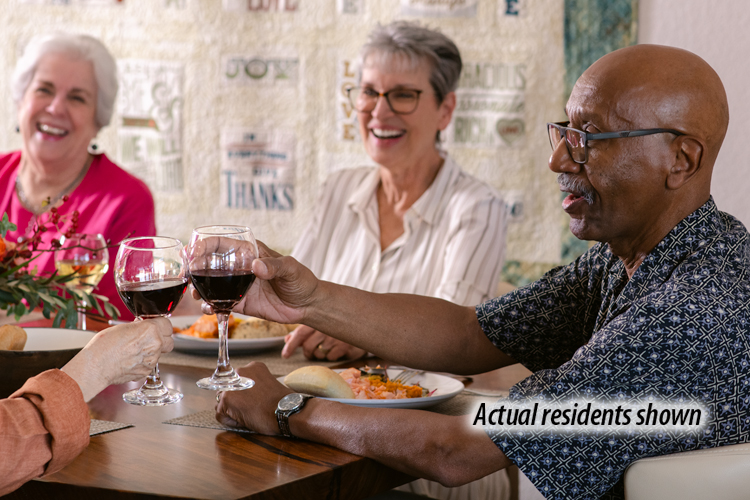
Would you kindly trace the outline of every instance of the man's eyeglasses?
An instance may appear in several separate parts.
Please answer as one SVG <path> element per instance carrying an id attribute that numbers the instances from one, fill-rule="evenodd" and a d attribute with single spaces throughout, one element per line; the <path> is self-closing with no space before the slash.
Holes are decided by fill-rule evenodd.
<path id="1" fill-rule="evenodd" d="M 615 132 L 597 133 L 588 133 L 568 126 L 570 121 L 555 123 L 547 123 L 549 139 L 553 150 L 555 150 L 558 144 L 564 139 L 569 153 L 574 162 L 581 164 L 587 163 L 588 158 L 588 141 L 593 140 L 625 138 L 649 135 L 663 133 L 671 133 L 679 136 L 685 134 L 679 131 L 672 129 L 657 128 Z"/>
<path id="2" fill-rule="evenodd" d="M 347 93 L 351 104 L 358 112 L 370 112 L 375 109 L 379 97 L 384 97 L 392 112 L 398 114 L 409 114 L 414 112 L 418 105 L 420 94 L 424 91 L 412 89 L 393 89 L 384 93 L 380 93 L 369 87 L 352 87 L 347 89 Z"/>

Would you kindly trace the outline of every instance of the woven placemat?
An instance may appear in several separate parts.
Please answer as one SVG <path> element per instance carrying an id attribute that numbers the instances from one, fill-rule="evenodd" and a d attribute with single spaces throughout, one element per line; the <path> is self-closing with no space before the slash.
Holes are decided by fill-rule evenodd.
<path id="1" fill-rule="evenodd" d="M 216 413 L 212 410 L 206 410 L 204 411 L 171 419 L 162 423 L 167 424 L 189 426 L 237 432 L 251 433 L 252 431 L 246 429 L 224 426 L 217 421 L 215 417 Z"/>
<path id="2" fill-rule="evenodd" d="M 283 376 L 300 367 L 312 365 L 318 365 L 330 367 L 340 363 L 335 362 L 311 361 L 304 357 L 300 349 L 288 359 L 282 359 L 279 348 L 268 351 L 245 355 L 233 355 L 230 349 L 230 362 L 235 369 L 241 367 L 252 361 L 262 362 L 266 364 L 273 375 L 278 376 Z M 217 354 L 213 355 L 194 354 L 175 351 L 160 356 L 159 364 L 167 364 L 198 367 L 202 368 L 215 369 L 217 364 Z"/>
<path id="3" fill-rule="evenodd" d="M 429 411 L 446 415 L 459 416 L 473 414 L 482 402 L 489 404 L 495 403 L 498 399 L 497 397 L 478 396 L 467 393 L 462 393 L 449 400 L 441 402 L 434 406 L 425 409 Z M 215 411 L 211 410 L 204 411 L 164 421 L 163 424 L 180 425 L 238 432 L 253 432 L 246 429 L 241 429 L 225 426 L 216 421 L 215 415 Z"/>
<path id="4" fill-rule="evenodd" d="M 89 435 L 93 436 L 118 430 L 131 427 L 135 425 L 130 424 L 108 421 L 93 419 L 91 419 L 90 424 L 90 430 Z"/>

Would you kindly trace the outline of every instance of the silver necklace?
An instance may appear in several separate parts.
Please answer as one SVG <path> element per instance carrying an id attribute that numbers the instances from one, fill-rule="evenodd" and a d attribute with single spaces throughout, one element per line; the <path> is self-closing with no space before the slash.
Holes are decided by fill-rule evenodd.
<path id="1" fill-rule="evenodd" d="M 33 214 L 34 218 L 44 213 L 57 204 L 62 198 L 64 196 L 70 192 L 79 184 L 86 174 L 92 162 L 92 158 L 89 156 L 86 163 L 74 180 L 53 198 L 51 198 L 49 203 L 36 209 L 32 205 L 27 198 L 20 180 L 20 169 L 15 181 L 15 187 L 17 195 L 23 206 Z"/>

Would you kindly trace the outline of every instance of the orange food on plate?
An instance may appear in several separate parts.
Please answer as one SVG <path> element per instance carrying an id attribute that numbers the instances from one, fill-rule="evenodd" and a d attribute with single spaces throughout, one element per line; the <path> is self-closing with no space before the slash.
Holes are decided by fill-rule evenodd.
<path id="1" fill-rule="evenodd" d="M 202 315 L 196 322 L 186 329 L 177 331 L 179 333 L 189 335 L 201 338 L 218 338 L 218 321 L 216 315 Z M 240 320 L 231 315 L 229 317 L 229 329 L 230 331 L 238 324 Z"/>
<path id="2" fill-rule="evenodd" d="M 365 375 L 357 368 L 349 368 L 340 373 L 340 374 L 353 390 L 356 399 L 402 399 L 422 397 L 426 394 L 425 389 L 418 385 L 405 385 L 401 383 L 391 381 L 385 382 L 378 377 Z"/>

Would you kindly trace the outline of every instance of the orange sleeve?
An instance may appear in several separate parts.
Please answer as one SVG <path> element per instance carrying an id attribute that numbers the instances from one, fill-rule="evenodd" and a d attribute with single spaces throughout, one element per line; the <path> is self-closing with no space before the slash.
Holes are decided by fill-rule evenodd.
<path id="1" fill-rule="evenodd" d="M 0 475 L 0 497 L 18 488 L 28 480 L 58 471 L 73 460 L 88 445 L 90 420 L 87 406 L 77 383 L 61 370 L 50 370 L 28 380 L 23 387 L 6 399 L 0 400 Z"/>

